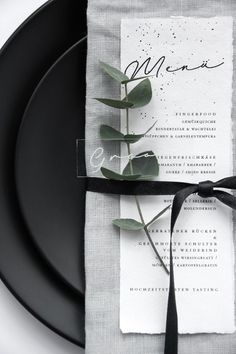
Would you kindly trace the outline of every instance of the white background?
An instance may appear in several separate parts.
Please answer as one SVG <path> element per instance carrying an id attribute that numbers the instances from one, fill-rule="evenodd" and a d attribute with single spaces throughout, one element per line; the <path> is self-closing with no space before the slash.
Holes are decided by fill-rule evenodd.
<path id="1" fill-rule="evenodd" d="M 43 325 L 29 314 L 17 301 L 10 293 L 0 281 L 0 354 L 81 354 L 85 352 L 81 349 L 60 337 Z M 45 0 L 0 0 L 0 48 L 12 33 L 30 14 L 45 2 Z"/>

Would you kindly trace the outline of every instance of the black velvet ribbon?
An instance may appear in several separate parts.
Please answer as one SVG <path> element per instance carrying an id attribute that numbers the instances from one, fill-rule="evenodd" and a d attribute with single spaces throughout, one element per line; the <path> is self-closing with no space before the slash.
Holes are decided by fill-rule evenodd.
<path id="1" fill-rule="evenodd" d="M 195 193 L 204 198 L 214 197 L 231 208 L 236 210 L 236 197 L 230 193 L 217 189 L 219 188 L 236 190 L 236 176 L 235 176 L 222 179 L 216 182 L 208 181 L 201 182 L 198 184 L 194 184 L 179 182 L 140 181 L 119 181 L 97 178 L 87 177 L 87 191 L 102 193 L 121 195 L 174 195 L 171 214 L 170 241 L 170 267 L 169 290 L 166 325 L 165 348 L 164 354 L 178 354 L 178 319 L 175 295 L 174 268 L 173 263 L 172 244 L 172 240 L 174 228 L 183 204 L 187 197 Z"/>

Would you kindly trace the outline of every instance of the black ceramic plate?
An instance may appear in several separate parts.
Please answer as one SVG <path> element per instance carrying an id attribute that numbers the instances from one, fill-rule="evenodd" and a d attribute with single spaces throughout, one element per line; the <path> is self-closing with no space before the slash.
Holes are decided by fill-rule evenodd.
<path id="1" fill-rule="evenodd" d="M 49 71 L 39 85 L 32 97 L 26 110 L 18 138 L 16 152 L 16 173 L 17 189 L 23 214 L 34 241 L 51 264 L 64 277 L 66 281 L 83 294 L 84 290 L 84 254 L 83 250 L 85 197 L 85 179 L 76 177 L 76 138 L 84 139 L 85 79 L 86 38 L 70 49 Z"/>
<path id="2" fill-rule="evenodd" d="M 15 185 L 14 170 L 15 145 L 18 128 L 26 105 L 34 89 L 43 75 L 59 55 L 77 41 L 86 30 L 85 15 L 86 3 L 75 0 L 56 0 L 46 4 L 21 26 L 0 52 L 0 186 L 0 213 L 1 217 L 0 230 L 0 275 L 2 280 L 23 305 L 34 315 L 53 330 L 72 341 L 83 346 L 84 342 L 84 301 L 73 292 L 67 290 L 50 269 L 42 260 L 28 235 L 28 231 L 23 221 L 17 199 Z"/>

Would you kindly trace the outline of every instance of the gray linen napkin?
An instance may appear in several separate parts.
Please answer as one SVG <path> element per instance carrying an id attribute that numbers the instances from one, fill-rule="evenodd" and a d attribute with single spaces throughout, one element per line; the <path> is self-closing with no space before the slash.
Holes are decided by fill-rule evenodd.
<path id="1" fill-rule="evenodd" d="M 119 279 L 120 263 L 119 233 L 111 224 L 112 219 L 119 217 L 119 197 L 88 192 L 87 197 L 85 237 L 86 287 L 86 354 L 162 354 L 164 347 L 164 335 L 122 334 L 119 328 Z M 204 17 L 233 15 L 235 20 L 234 25 L 236 27 L 236 0 L 231 0 L 170 0 L 88 0 L 88 43 L 87 76 L 86 132 L 86 138 L 89 142 L 85 145 L 88 156 L 94 147 L 93 141 L 98 138 L 99 124 L 113 124 L 114 128 L 119 128 L 119 122 L 116 112 L 92 100 L 93 97 L 118 97 L 119 93 L 118 88 L 106 76 L 102 74 L 98 64 L 99 59 L 108 62 L 117 67 L 120 63 L 120 24 L 121 18 L 141 18 L 179 16 L 193 16 Z M 180 335 L 179 354 L 236 354 L 236 335 L 196 334 L 196 335 Z M 235 115 L 236 93 L 234 93 L 233 103 L 233 118 Z M 87 161 L 88 175 L 90 171 L 89 161 Z M 236 32 L 236 28 L 234 28 L 234 36 Z"/>

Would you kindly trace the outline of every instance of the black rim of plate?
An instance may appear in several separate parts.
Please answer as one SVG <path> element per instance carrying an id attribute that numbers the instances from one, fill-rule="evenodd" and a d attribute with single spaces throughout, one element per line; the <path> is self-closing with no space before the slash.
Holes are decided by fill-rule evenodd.
<path id="1" fill-rule="evenodd" d="M 59 251 L 54 243 L 54 251 L 48 251 L 42 236 L 43 233 L 46 240 L 52 234 L 49 230 L 44 231 L 44 219 L 39 211 L 33 212 L 37 217 L 35 222 L 35 216 L 30 213 L 36 208 L 31 205 L 38 205 L 41 200 L 41 192 L 40 197 L 33 192 L 37 189 L 37 177 L 42 169 L 38 169 L 38 167 L 32 166 L 32 162 L 35 162 L 41 151 L 35 154 L 30 152 L 30 162 L 25 158 L 24 153 L 33 150 L 35 145 L 34 135 L 37 130 L 34 126 L 31 111 L 31 107 L 36 100 L 36 107 L 42 107 L 38 103 L 37 99 L 41 92 L 44 88 L 44 84 L 50 81 L 52 75 L 62 63 L 82 45 L 84 50 L 87 40 L 87 36 L 85 36 L 65 52 L 52 66 L 40 81 L 31 97 L 27 106 L 22 120 L 17 139 L 15 161 L 16 186 L 19 201 L 22 213 L 30 232 L 30 236 L 42 256 L 59 277 L 71 290 L 75 292 L 84 299 L 84 259 L 83 259 L 82 272 L 78 272 L 75 264 L 78 258 L 84 258 L 84 248 L 83 241 L 78 245 L 72 244 L 71 253 L 75 247 L 79 249 L 80 256 L 75 256 L 72 270 L 74 281 L 70 278 L 70 272 L 62 261 L 62 265 L 58 265 L 58 261 L 55 260 L 55 253 Z M 78 208 L 79 202 L 83 204 L 83 209 L 85 212 L 85 195 L 86 183 L 85 179 L 76 179 L 76 158 L 68 168 L 70 172 L 75 178 L 72 180 L 73 184 L 80 185 L 80 191 L 83 195 L 78 203 L 77 197 L 73 197 L 73 193 L 69 197 L 75 200 L 73 207 L 76 211 L 76 216 L 74 212 L 73 221 L 80 214 L 81 228 L 77 225 L 74 233 L 77 239 L 84 231 L 84 221 L 85 215 Z M 82 126 L 76 133 L 76 138 L 84 139 L 85 130 L 85 101 L 85 67 L 82 86 L 84 87 L 83 100 Z M 84 150 L 80 150 L 80 171 L 86 172 L 84 156 Z M 32 129 L 28 130 L 26 136 L 30 133 L 30 144 L 25 146 L 25 126 L 30 123 Z M 33 184 L 28 179 L 27 174 L 29 174 L 34 182 L 32 187 L 28 186 Z M 69 251 L 65 253 L 65 262 L 68 257 Z M 71 150 L 70 155 L 76 152 L 76 148 Z M 57 208 L 57 202 L 54 203 L 52 209 Z M 76 284 L 77 278 L 83 278 L 78 282 Z M 50 171 L 50 176 L 53 175 L 54 171 Z M 43 197 L 45 192 L 43 187 L 42 193 Z M 73 188 L 74 193 L 79 192 Z M 46 205 L 45 210 L 51 215 L 48 211 Z M 52 131 L 50 135 L 50 140 L 53 133 Z M 46 152 L 50 155 L 50 150 Z M 68 139 L 72 140 L 70 135 Z M 48 182 L 49 186 L 52 181 Z M 58 224 L 60 229 L 61 223 Z M 85 57 L 82 57 L 84 62 Z M 78 114 L 78 119 L 81 117 Z M 80 64 L 78 59 L 78 66 Z M 42 126 L 47 127 L 46 124 Z M 30 201 L 28 196 L 26 194 L 30 196 Z M 45 212 L 44 217 L 47 216 Z M 51 118 L 47 116 L 49 120 Z M 27 190 L 29 187 L 29 193 Z M 50 190 L 47 192 L 50 194 Z M 39 111 L 34 108 L 34 110 Z M 43 117 L 43 122 L 45 121 Z"/>

